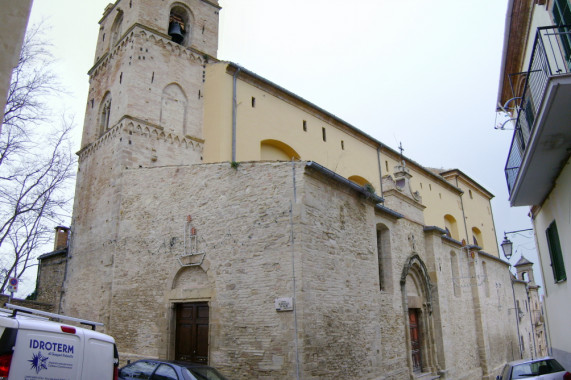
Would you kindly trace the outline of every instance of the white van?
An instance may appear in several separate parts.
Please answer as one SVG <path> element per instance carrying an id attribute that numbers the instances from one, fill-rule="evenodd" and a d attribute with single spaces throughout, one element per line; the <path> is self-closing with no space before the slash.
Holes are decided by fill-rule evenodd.
<path id="1" fill-rule="evenodd" d="M 96 326 L 101 326 L 101 323 L 88 321 L 9 304 L 5 304 L 6 309 L 0 309 L 0 380 L 116 380 L 118 376 L 118 354 L 114 339 L 110 336 L 94 331 Z M 75 326 L 52 321 L 49 318 L 76 322 L 91 326 L 91 330 Z"/>

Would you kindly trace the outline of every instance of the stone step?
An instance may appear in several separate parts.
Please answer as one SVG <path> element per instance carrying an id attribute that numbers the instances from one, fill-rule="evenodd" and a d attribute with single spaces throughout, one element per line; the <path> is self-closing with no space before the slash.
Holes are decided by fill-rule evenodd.
<path id="1" fill-rule="evenodd" d="M 420 373 L 415 375 L 415 380 L 431 380 L 440 379 L 440 376 L 433 373 Z"/>

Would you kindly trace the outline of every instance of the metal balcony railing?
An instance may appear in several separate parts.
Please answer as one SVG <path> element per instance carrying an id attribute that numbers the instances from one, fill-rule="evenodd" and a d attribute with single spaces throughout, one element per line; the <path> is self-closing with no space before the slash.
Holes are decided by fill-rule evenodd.
<path id="1" fill-rule="evenodd" d="M 571 25 L 559 26 L 540 27 L 537 31 L 529 66 L 521 93 L 521 97 L 516 97 L 516 124 L 505 169 L 506 179 L 510 196 L 522 164 L 525 151 L 534 128 L 537 114 L 542 103 L 549 80 L 553 77 L 571 73 Z"/>

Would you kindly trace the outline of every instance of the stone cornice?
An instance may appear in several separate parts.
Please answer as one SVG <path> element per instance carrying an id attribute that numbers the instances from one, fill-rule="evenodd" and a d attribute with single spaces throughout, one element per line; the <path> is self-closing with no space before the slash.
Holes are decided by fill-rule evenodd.
<path id="1" fill-rule="evenodd" d="M 464 181 L 468 185 L 473 187 L 482 194 L 490 199 L 494 198 L 494 195 L 462 171 L 458 169 L 452 169 L 439 174 L 446 179 L 449 177 L 457 177 Z"/>
<path id="2" fill-rule="evenodd" d="M 430 233 L 437 234 L 440 236 L 444 235 L 446 234 L 446 230 L 436 226 L 425 226 L 423 230 L 424 230 L 425 233 Z"/>
<path id="3" fill-rule="evenodd" d="M 216 3 L 212 2 L 214 1 L 205 0 L 201 0 L 201 1 L 214 7 L 218 9 L 219 10 L 223 9 L 222 8 L 221 6 Z"/>
<path id="4" fill-rule="evenodd" d="M 482 256 L 486 258 L 491 259 L 495 261 L 503 264 L 507 266 L 510 266 L 510 263 L 503 260 L 496 256 L 490 254 L 483 251 L 479 251 L 478 253 Z"/>
<path id="5" fill-rule="evenodd" d="M 386 198 L 390 196 L 393 196 L 406 203 L 422 211 L 427 207 L 404 194 L 396 189 L 389 189 L 383 191 L 383 196 Z"/>
<path id="6" fill-rule="evenodd" d="M 205 140 L 189 136 L 180 136 L 170 133 L 165 133 L 162 127 L 125 114 L 116 125 L 111 128 L 96 141 L 84 147 L 76 153 L 79 157 L 79 162 L 81 162 L 109 141 L 113 140 L 125 134 L 134 134 L 156 140 L 189 148 L 202 150 Z"/>
<path id="7" fill-rule="evenodd" d="M 405 218 L 405 216 L 381 204 L 376 204 L 375 207 L 375 211 L 381 213 L 385 215 L 387 215 L 395 220 L 403 218 Z"/>
<path id="8" fill-rule="evenodd" d="M 366 190 L 366 188 L 355 183 L 317 163 L 313 161 L 309 161 L 305 165 L 306 169 L 312 170 L 341 184 L 348 188 L 352 189 L 363 196 L 363 198 L 375 204 L 384 202 L 383 198 L 377 195 Z"/>
<path id="9" fill-rule="evenodd" d="M 190 47 L 185 47 L 170 40 L 170 36 L 161 32 L 138 23 L 135 23 L 126 31 L 114 47 L 100 57 L 88 72 L 89 77 L 94 77 L 98 75 L 102 69 L 106 67 L 109 61 L 121 51 L 126 49 L 127 44 L 137 37 L 142 37 L 156 44 L 169 49 L 173 54 L 182 55 L 186 55 L 189 60 L 194 61 L 202 65 L 209 62 L 219 62 L 216 58 L 194 48 Z"/>

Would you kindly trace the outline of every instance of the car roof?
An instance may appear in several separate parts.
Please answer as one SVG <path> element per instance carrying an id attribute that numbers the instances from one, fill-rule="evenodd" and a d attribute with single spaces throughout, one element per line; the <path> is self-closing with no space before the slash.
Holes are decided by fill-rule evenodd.
<path id="1" fill-rule="evenodd" d="M 28 330 L 44 331 L 62 334 L 61 326 L 67 326 L 75 328 L 77 331 L 81 331 L 86 338 L 92 338 L 113 343 L 115 342 L 113 337 L 93 330 L 69 324 L 52 321 L 47 318 L 30 314 L 17 313 L 14 317 L 11 312 L 5 312 L 4 310 L 0 310 L 0 326 L 12 328 L 16 328 Z"/>
<path id="2" fill-rule="evenodd" d="M 145 361 L 157 363 L 163 363 L 172 364 L 185 367 L 194 368 L 212 368 L 212 367 L 202 364 L 183 361 L 173 360 L 163 360 L 159 359 L 143 358 L 145 359 L 140 359 L 136 361 Z"/>
<path id="3" fill-rule="evenodd" d="M 513 366 L 521 364 L 537 362 L 537 361 L 550 360 L 556 360 L 552 357 L 547 356 L 545 357 L 530 359 L 524 359 L 508 362 L 507 365 Z"/>

